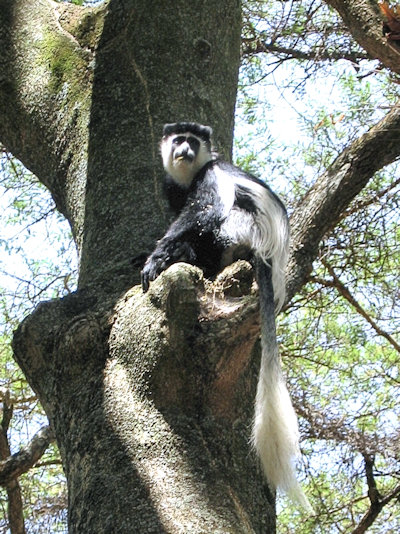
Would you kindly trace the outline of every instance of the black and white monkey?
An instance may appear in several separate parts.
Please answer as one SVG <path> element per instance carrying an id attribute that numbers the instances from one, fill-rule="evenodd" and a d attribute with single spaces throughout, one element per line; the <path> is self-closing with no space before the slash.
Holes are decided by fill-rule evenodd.
<path id="1" fill-rule="evenodd" d="M 202 268 L 206 277 L 214 276 L 226 266 L 239 259 L 251 260 L 255 266 L 260 300 L 262 355 L 255 405 L 255 413 L 252 438 L 268 481 L 273 489 L 280 488 L 309 509 L 309 504 L 296 479 L 293 462 L 299 454 L 297 419 L 282 374 L 276 338 L 275 313 L 280 310 L 285 298 L 285 269 L 288 255 L 289 227 L 286 209 L 275 193 L 263 182 L 233 165 L 218 158 L 211 148 L 211 128 L 191 121 L 164 125 L 161 149 L 163 164 L 167 173 L 164 186 L 171 208 L 176 212 L 177 217 L 146 261 L 142 271 L 142 285 L 144 293 L 148 290 L 150 282 L 173 263 L 183 261 Z"/>

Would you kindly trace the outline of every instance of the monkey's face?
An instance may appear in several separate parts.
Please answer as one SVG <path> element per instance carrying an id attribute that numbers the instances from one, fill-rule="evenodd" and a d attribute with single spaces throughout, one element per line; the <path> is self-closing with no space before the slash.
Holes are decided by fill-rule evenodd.
<path id="1" fill-rule="evenodd" d="M 182 135 L 179 135 L 172 138 L 171 149 L 172 147 L 172 160 L 174 165 L 189 164 L 193 163 L 197 156 L 199 151 L 200 145 L 200 141 L 195 137 L 190 135 L 186 136 Z"/>
<path id="2" fill-rule="evenodd" d="M 211 154 L 207 148 L 206 143 L 201 139 L 188 132 L 182 134 L 172 135 L 162 140 L 161 147 L 162 156 L 165 169 L 172 178 L 182 186 L 189 187 L 195 175 L 203 165 L 212 159 Z"/>

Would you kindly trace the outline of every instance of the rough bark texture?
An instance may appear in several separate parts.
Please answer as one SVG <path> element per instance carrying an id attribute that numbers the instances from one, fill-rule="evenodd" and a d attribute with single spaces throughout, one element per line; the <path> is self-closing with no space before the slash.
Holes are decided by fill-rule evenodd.
<path id="1" fill-rule="evenodd" d="M 234 110 L 239 61 L 240 9 L 238 0 L 227 0 L 217 3 L 207 0 L 200 7 L 195 3 L 165 3 L 161 8 L 158 2 L 112 1 L 105 7 L 92 9 L 60 4 L 46 0 L 9 2 L 0 0 L 0 37 L 2 48 L 0 62 L 0 136 L 3 142 L 50 190 L 61 212 L 65 214 L 72 227 L 81 259 L 80 287 L 101 279 L 106 283 L 118 260 L 126 269 L 135 252 L 150 251 L 167 224 L 167 217 L 160 193 L 161 172 L 158 144 L 163 123 L 182 119 L 204 121 L 214 125 L 215 139 L 229 157 L 231 149 Z"/>
<path id="2" fill-rule="evenodd" d="M 230 153 L 240 45 L 240 10 L 238 0 L 190 2 L 112 1 L 94 10 L 45 0 L 0 0 L 0 140 L 47 186 L 72 227 L 80 256 L 79 291 L 62 299 L 42 304 L 21 324 L 14 337 L 14 355 L 40 399 L 55 431 L 68 480 L 70 533 L 182 533 L 195 532 L 274 533 L 274 502 L 248 444 L 252 416 L 259 352 L 253 348 L 259 332 L 257 298 L 251 293 L 248 267 L 235 267 L 218 282 L 234 285 L 223 299 L 215 286 L 207 291 L 198 269 L 176 264 L 157 280 L 145 296 L 135 284 L 139 274 L 131 269 L 130 258 L 152 249 L 155 239 L 161 236 L 169 219 L 160 195 L 161 172 L 157 144 L 163 123 L 180 119 L 195 120 L 213 125 L 218 145 Z M 314 186 L 292 217 L 294 242 L 290 272 L 290 297 L 301 286 L 310 270 L 318 242 L 374 171 L 394 158 L 398 152 L 390 137 L 398 122 L 396 109 L 364 145 L 351 147 Z M 388 137 L 379 141 L 379 131 L 388 131 Z"/>
<path id="3" fill-rule="evenodd" d="M 107 301 L 104 296 L 96 302 L 92 296 L 78 293 L 62 300 L 42 304 L 33 315 L 25 320 L 15 336 L 14 345 L 19 362 L 34 388 L 40 392 L 47 412 L 55 428 L 68 479 L 71 532 L 236 532 L 274 532 L 273 501 L 249 447 L 249 435 L 258 358 L 250 358 L 258 333 L 256 296 L 220 299 L 215 293 L 205 293 L 200 271 L 194 267 L 175 265 L 158 279 L 145 296 L 137 287 L 122 295 L 120 299 Z"/>

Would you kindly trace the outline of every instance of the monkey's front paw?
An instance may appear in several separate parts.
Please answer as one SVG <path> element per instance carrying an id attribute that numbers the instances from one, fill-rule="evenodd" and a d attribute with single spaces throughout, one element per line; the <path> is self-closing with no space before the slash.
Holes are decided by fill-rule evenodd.
<path id="1" fill-rule="evenodd" d="M 196 264 L 196 255 L 194 250 L 190 244 L 186 241 L 180 242 L 172 241 L 172 243 L 168 242 L 164 243 L 162 247 L 160 244 L 147 260 L 141 272 L 141 279 L 143 292 L 148 292 L 150 281 L 154 280 L 173 263 L 181 261 L 193 264 Z"/>
<path id="2" fill-rule="evenodd" d="M 166 268 L 166 264 L 158 260 L 153 259 L 150 257 L 146 262 L 141 273 L 141 279 L 142 289 L 144 293 L 148 291 L 149 287 L 151 281 L 155 280 L 160 273 Z"/>
<path id="3" fill-rule="evenodd" d="M 150 282 L 150 280 L 154 280 L 155 277 L 151 275 L 150 269 L 148 265 L 146 267 L 146 264 L 141 272 L 141 281 L 142 289 L 144 293 L 148 291 Z"/>

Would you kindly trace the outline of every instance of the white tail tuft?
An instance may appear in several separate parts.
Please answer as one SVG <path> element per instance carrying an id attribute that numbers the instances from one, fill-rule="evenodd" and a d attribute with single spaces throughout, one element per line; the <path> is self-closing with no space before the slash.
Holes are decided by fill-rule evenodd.
<path id="1" fill-rule="evenodd" d="M 255 417 L 253 431 L 253 444 L 260 458 L 262 466 L 271 489 L 280 489 L 286 492 L 292 500 L 296 501 L 313 514 L 312 508 L 308 500 L 296 478 L 294 461 L 300 456 L 299 443 L 299 434 L 297 418 L 282 374 L 279 355 L 276 347 L 271 347 L 273 354 L 265 354 L 267 348 L 263 346 L 263 351 L 255 405 Z"/>

